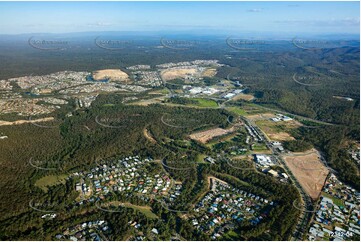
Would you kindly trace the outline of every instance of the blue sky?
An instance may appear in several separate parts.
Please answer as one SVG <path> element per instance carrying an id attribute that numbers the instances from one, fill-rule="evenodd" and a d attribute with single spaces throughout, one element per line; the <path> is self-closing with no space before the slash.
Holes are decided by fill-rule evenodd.
<path id="1" fill-rule="evenodd" d="M 360 19 L 360 11 L 359 2 L 0 2 L 0 34 L 41 33 L 59 33 L 97 31 L 194 31 L 214 33 L 251 32 L 259 33 L 266 32 L 290 34 L 301 33 L 359 33 Z"/>

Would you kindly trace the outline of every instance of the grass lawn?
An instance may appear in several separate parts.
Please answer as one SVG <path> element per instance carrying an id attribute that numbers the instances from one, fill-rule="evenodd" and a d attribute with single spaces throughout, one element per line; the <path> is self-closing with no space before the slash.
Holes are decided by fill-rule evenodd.
<path id="1" fill-rule="evenodd" d="M 262 150 L 268 150 L 267 146 L 264 144 L 255 144 L 252 149 L 255 150 L 259 150 L 257 151 Z"/>
<path id="2" fill-rule="evenodd" d="M 132 208 L 139 211 L 149 218 L 154 219 L 158 218 L 158 216 L 152 212 L 150 207 L 146 206 L 140 206 L 134 205 L 130 203 L 123 203 L 124 207 Z"/>
<path id="3" fill-rule="evenodd" d="M 61 175 L 51 175 L 43 177 L 39 179 L 35 182 L 35 185 L 47 193 L 48 187 L 60 184 L 65 184 L 65 179 L 69 176 L 64 174 L 63 174 Z"/>
<path id="4" fill-rule="evenodd" d="M 150 94 L 169 94 L 169 90 L 165 88 L 159 90 L 155 90 L 148 93 Z"/>
<path id="5" fill-rule="evenodd" d="M 345 206 L 344 202 L 342 200 L 332 196 L 324 192 L 322 192 L 321 195 L 323 196 L 331 199 L 335 205 L 340 206 Z"/>
<path id="6" fill-rule="evenodd" d="M 219 138 L 216 137 L 214 140 L 210 140 L 209 142 L 205 144 L 207 147 L 211 148 L 215 145 L 221 142 L 229 141 L 237 135 L 238 134 L 234 132 L 232 133 L 226 134 L 226 135 Z"/>
<path id="7" fill-rule="evenodd" d="M 206 163 L 204 160 L 205 156 L 206 157 L 208 156 L 204 154 L 199 154 L 196 159 L 196 162 Z"/>
<path id="8" fill-rule="evenodd" d="M 272 122 L 274 121 L 266 120 L 259 120 L 255 121 L 256 125 L 262 129 L 270 129 L 274 132 L 280 132 L 284 131 L 284 132 L 288 131 L 284 123 Z"/>
<path id="9" fill-rule="evenodd" d="M 243 116 L 247 114 L 247 112 L 243 109 L 236 107 L 230 107 L 226 109 L 232 112 L 237 114 L 238 115 Z"/>
<path id="10" fill-rule="evenodd" d="M 238 238 L 239 235 L 235 232 L 235 231 L 232 230 L 228 231 L 228 232 L 224 234 L 224 238 L 229 240 L 233 240 L 237 238 Z"/>
<path id="11" fill-rule="evenodd" d="M 113 104 L 109 104 L 111 103 L 107 104 L 102 105 L 105 107 L 110 107 L 115 105 Z"/>
<path id="12" fill-rule="evenodd" d="M 216 101 L 208 99 L 198 98 L 190 98 L 190 100 L 193 100 L 198 102 L 198 104 L 190 105 L 189 106 L 207 107 L 218 107 L 218 105 Z"/>

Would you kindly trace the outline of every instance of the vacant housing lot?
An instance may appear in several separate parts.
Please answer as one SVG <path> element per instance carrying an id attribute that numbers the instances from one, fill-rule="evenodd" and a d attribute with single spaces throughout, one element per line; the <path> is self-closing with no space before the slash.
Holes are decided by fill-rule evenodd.
<path id="1" fill-rule="evenodd" d="M 317 199 L 321 192 L 326 178 L 328 174 L 328 170 L 323 164 L 320 159 L 317 151 L 313 149 L 310 151 L 299 153 L 293 153 L 282 156 L 287 165 L 298 181 L 307 193 L 313 200 Z"/>
<path id="2" fill-rule="evenodd" d="M 129 81 L 128 76 L 128 74 L 124 72 L 119 69 L 106 69 L 102 70 L 99 70 L 94 72 L 93 75 L 93 79 L 96 80 L 100 80 L 109 79 L 113 81 L 125 81 L 125 82 Z"/>
<path id="3" fill-rule="evenodd" d="M 167 81 L 179 78 L 184 78 L 189 75 L 196 75 L 197 73 L 197 69 L 195 68 L 188 68 L 186 69 L 168 69 L 161 72 L 161 76 L 164 81 Z"/>

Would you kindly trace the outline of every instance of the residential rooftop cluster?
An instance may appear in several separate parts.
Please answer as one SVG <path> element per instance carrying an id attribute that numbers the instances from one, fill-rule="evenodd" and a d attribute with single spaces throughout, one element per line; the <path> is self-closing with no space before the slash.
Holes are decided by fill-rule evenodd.
<path id="1" fill-rule="evenodd" d="M 326 181 L 316 212 L 313 223 L 309 230 L 308 237 L 309 240 L 329 240 L 340 241 L 349 240 L 355 236 L 360 236 L 360 193 L 353 188 L 342 183 L 332 172 Z"/>
<path id="2" fill-rule="evenodd" d="M 136 71 L 132 73 L 136 83 L 139 85 L 145 85 L 155 87 L 160 86 L 162 85 L 162 81 L 158 71 L 146 71 L 142 70 L 140 71 Z"/>
<path id="3" fill-rule="evenodd" d="M 31 99 L 23 98 L 18 98 L 14 99 L 0 99 L 0 114 L 12 113 L 16 113 L 19 115 L 23 116 L 34 115 L 38 115 L 50 113 L 54 111 L 58 108 L 61 108 L 58 106 L 50 105 L 46 105 L 38 102 L 42 101 L 42 99 L 35 98 Z"/>
<path id="4" fill-rule="evenodd" d="M 87 75 L 91 74 L 87 72 L 61 71 L 63 72 L 58 72 L 47 75 L 37 76 L 27 76 L 15 78 L 8 79 L 8 81 L 15 81 L 22 89 L 37 88 L 39 89 L 44 88 L 53 90 L 57 90 L 65 88 L 69 88 L 69 87 L 78 85 L 84 82 Z"/>
<path id="5" fill-rule="evenodd" d="M 0 91 L 8 90 L 12 90 L 12 86 L 9 81 L 5 80 L 0 80 Z"/>
<path id="6" fill-rule="evenodd" d="M 95 220 L 97 221 L 92 221 L 81 223 L 66 229 L 61 234 L 57 234 L 55 237 L 56 240 L 61 240 L 82 241 L 105 241 L 109 239 L 107 237 L 111 234 L 111 230 L 109 227 L 107 222 L 103 220 Z"/>
<path id="7" fill-rule="evenodd" d="M 236 223 L 247 221 L 251 223 L 251 225 L 255 226 L 260 223 L 263 219 L 267 218 L 271 209 L 275 204 L 271 201 L 254 194 L 245 192 L 217 179 L 211 179 L 212 185 L 212 190 L 205 195 L 200 202 L 195 205 L 191 219 L 192 223 L 198 230 L 203 231 L 211 235 L 211 239 L 215 240 L 221 237 L 226 231 L 235 227 Z"/>
<path id="8" fill-rule="evenodd" d="M 157 65 L 155 66 L 159 68 L 164 68 L 164 69 L 168 68 L 186 66 L 196 65 L 211 66 L 223 66 L 223 65 L 218 63 L 218 60 L 196 60 L 192 61 L 188 61 L 184 62 L 172 63 L 173 62 Z"/>
<path id="9" fill-rule="evenodd" d="M 164 171 L 157 174 L 150 174 L 147 170 L 145 166 L 151 162 L 152 158 L 141 159 L 137 156 L 133 156 L 118 160 L 114 162 L 102 164 L 94 168 L 89 172 L 83 172 L 80 177 L 86 182 L 80 182 L 76 184 L 76 190 L 81 193 L 81 200 L 78 205 L 82 205 L 85 202 L 92 202 L 99 201 L 105 198 L 105 196 L 110 196 L 112 192 L 123 192 L 127 194 L 147 196 L 161 196 L 168 195 L 168 191 L 172 188 L 174 182 Z"/>
<path id="10" fill-rule="evenodd" d="M 171 206 L 176 204 L 177 203 L 177 199 L 180 195 L 182 191 L 183 186 L 182 185 L 180 182 L 178 182 L 174 184 L 175 185 L 171 187 L 166 196 L 163 197 L 163 201 L 165 201 L 168 206 Z"/>
<path id="11" fill-rule="evenodd" d="M 132 71 L 137 70 L 147 70 L 151 69 L 150 65 L 137 65 L 133 66 L 127 67 L 128 70 L 134 70 Z"/>
<path id="12" fill-rule="evenodd" d="M 79 99 L 79 107 L 89 107 L 91 103 L 100 92 L 119 92 L 117 91 L 137 93 L 146 91 L 150 89 L 141 86 L 121 84 L 114 82 L 105 82 L 91 81 L 86 78 L 91 74 L 87 72 L 63 71 L 41 76 L 27 76 L 9 79 L 0 81 L 0 105 L 1 103 L 0 113 L 16 113 L 23 116 L 32 115 L 49 114 L 61 106 L 44 105 L 39 102 L 43 101 L 55 105 L 62 105 L 67 103 L 69 99 L 74 97 Z M 12 87 L 11 82 L 18 84 L 23 91 L 23 95 L 11 91 Z M 62 97 L 57 97 L 43 96 L 44 95 L 57 95 Z M 28 96 L 33 98 L 28 98 Z"/>

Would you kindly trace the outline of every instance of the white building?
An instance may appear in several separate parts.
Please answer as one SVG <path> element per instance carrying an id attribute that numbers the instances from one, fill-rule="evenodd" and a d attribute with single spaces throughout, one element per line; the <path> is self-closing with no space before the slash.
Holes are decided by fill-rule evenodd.
<path id="1" fill-rule="evenodd" d="M 255 159 L 258 164 L 262 166 L 269 166 L 274 165 L 274 163 L 269 156 L 263 155 L 255 155 Z"/>

